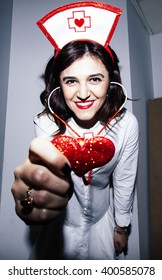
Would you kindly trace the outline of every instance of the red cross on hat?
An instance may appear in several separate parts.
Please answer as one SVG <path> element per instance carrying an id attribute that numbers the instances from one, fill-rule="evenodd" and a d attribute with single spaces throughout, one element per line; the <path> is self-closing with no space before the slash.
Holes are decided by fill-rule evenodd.
<path id="1" fill-rule="evenodd" d="M 86 32 L 86 28 L 91 28 L 91 17 L 85 15 L 85 11 L 84 10 L 82 11 L 73 11 L 72 14 L 73 12 L 73 17 L 69 18 L 68 17 L 69 29 L 74 28 L 75 32 Z"/>
<path id="2" fill-rule="evenodd" d="M 58 52 L 63 46 L 71 41 L 78 40 L 85 40 L 94 41 L 102 45 L 103 45 L 106 49 L 113 35 L 122 11 L 121 9 L 104 3 L 98 2 L 91 2 L 78 2 L 65 5 L 55 9 L 47 14 L 41 19 L 36 23 L 39 27 Z"/>

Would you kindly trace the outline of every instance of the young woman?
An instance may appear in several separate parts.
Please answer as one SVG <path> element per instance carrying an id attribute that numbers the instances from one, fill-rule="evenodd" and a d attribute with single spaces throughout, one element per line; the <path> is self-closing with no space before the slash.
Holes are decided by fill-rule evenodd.
<path id="1" fill-rule="evenodd" d="M 133 196 L 137 165 L 138 145 L 138 125 L 135 116 L 123 107 L 126 98 L 121 81 L 117 55 L 111 48 L 113 59 L 107 50 L 99 44 L 84 40 L 71 42 L 64 46 L 57 56 L 49 61 L 44 75 L 45 89 L 41 95 L 41 100 L 45 108 L 43 112 L 34 120 L 36 129 L 37 138 L 30 144 L 29 156 L 24 164 L 15 169 L 15 180 L 12 190 L 15 199 L 17 215 L 28 224 L 45 224 L 43 229 L 50 227 L 48 234 L 52 237 L 48 245 L 44 242 L 46 249 L 42 258 L 67 259 L 113 259 L 126 249 L 132 213 Z"/>

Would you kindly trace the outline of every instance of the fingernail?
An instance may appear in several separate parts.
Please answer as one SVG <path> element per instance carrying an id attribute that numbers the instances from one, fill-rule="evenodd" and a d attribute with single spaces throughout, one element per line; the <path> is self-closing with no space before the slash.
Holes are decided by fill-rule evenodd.
<path id="1" fill-rule="evenodd" d="M 67 165 L 67 162 L 61 170 L 64 174 L 65 176 L 70 177 L 71 172 L 72 170 L 68 164 Z"/>
<path id="2" fill-rule="evenodd" d="M 74 187 L 73 182 L 71 178 L 71 172 L 72 170 L 68 164 L 66 163 L 62 169 L 62 171 L 69 181 L 70 185 L 70 187 L 67 193 L 67 194 L 69 198 L 70 201 L 71 196 L 72 198 Z"/>

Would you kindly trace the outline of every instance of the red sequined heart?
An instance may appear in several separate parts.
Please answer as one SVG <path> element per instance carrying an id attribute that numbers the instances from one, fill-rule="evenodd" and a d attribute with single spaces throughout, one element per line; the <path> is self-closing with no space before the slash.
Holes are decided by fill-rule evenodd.
<path id="1" fill-rule="evenodd" d="M 58 135 L 51 141 L 59 151 L 60 151 L 67 157 L 70 162 L 72 170 L 76 173 L 75 174 L 81 177 L 86 173 L 94 168 L 102 166 L 110 161 L 114 155 L 115 151 L 115 147 L 112 141 L 111 140 L 100 136 L 96 136 L 93 138 L 88 139 L 82 138 L 77 138 L 75 139 L 69 136 L 62 135 Z"/>
<path id="2" fill-rule="evenodd" d="M 75 24 L 79 27 L 81 27 L 84 23 L 84 19 L 82 18 L 80 19 L 75 19 Z"/>

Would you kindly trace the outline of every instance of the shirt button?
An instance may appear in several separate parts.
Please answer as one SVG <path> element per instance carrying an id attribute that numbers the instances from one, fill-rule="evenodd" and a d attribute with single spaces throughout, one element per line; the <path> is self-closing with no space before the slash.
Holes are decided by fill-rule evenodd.
<path id="1" fill-rule="evenodd" d="M 87 212 L 87 208 L 84 208 L 83 214 L 84 213 L 86 216 Z"/>

